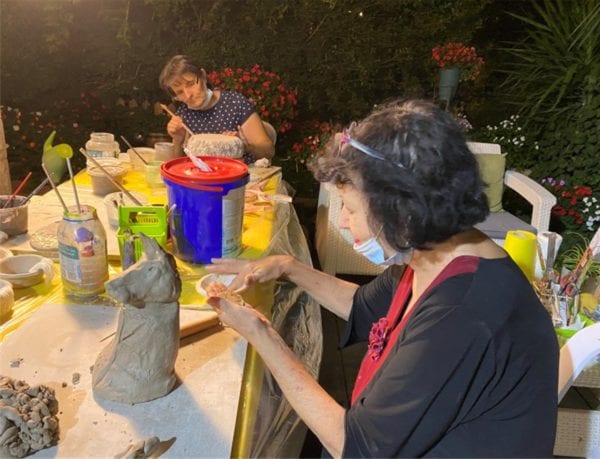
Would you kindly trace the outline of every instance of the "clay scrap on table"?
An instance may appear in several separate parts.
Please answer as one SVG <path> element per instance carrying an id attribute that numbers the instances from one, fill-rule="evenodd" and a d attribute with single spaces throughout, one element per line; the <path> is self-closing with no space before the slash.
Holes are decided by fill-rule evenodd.
<path id="1" fill-rule="evenodd" d="M 126 450 L 116 455 L 114 459 L 144 459 L 152 457 L 153 454 L 159 445 L 161 440 L 155 436 L 129 444 Z"/>
<path id="2" fill-rule="evenodd" d="M 92 380 L 94 394 L 101 398 L 127 404 L 136 404 L 159 398 L 169 393 L 176 383 L 174 367 L 179 345 L 179 305 L 178 301 L 181 291 L 181 282 L 173 256 L 164 251 L 155 240 L 140 234 L 144 252 L 140 260 L 125 271 L 118 277 L 105 283 L 107 294 L 122 305 L 119 312 L 117 330 L 112 340 L 100 353 L 93 367 Z"/>
<path id="3" fill-rule="evenodd" d="M 58 411 L 58 403 L 56 399 L 54 390 L 43 385 L 31 387 L 24 381 L 17 380 L 4 376 L 0 376 L 0 457 L 24 457 L 37 451 L 54 445 L 58 442 L 59 424 L 56 415 Z"/>

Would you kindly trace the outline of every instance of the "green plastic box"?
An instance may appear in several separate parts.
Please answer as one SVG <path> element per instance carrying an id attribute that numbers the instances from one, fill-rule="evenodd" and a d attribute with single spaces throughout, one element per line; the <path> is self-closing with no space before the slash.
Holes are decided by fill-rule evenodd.
<path id="1" fill-rule="evenodd" d="M 121 262 L 123 265 L 123 250 L 126 239 L 132 234 L 134 245 L 134 261 L 138 261 L 143 252 L 141 241 L 136 235 L 141 233 L 156 240 L 162 248 L 166 248 L 167 238 L 167 207 L 164 205 L 154 205 L 150 206 L 120 206 L 118 210 L 119 216 L 119 226 L 117 234 Z"/>

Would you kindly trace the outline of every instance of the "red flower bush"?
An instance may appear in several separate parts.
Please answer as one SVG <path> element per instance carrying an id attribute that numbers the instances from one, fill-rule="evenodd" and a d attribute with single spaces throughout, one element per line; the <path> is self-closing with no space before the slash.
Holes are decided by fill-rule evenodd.
<path id="1" fill-rule="evenodd" d="M 482 67 L 485 63 L 484 59 L 477 55 L 475 47 L 468 46 L 460 42 L 450 42 L 443 45 L 435 46 L 432 50 L 432 57 L 434 61 L 439 68 L 444 68 L 457 67 L 461 69 L 461 81 L 474 80 L 479 76 Z"/>
<path id="2" fill-rule="evenodd" d="M 282 83 L 279 74 L 264 70 L 256 63 L 250 70 L 239 68 L 233 69 L 228 67 L 218 72 L 214 71 L 207 75 L 209 81 L 214 87 L 239 92 L 247 97 L 255 106 L 257 111 L 261 118 L 271 123 L 281 133 L 287 132 L 291 127 L 291 121 L 297 116 L 297 90 L 289 88 Z"/>
<path id="3" fill-rule="evenodd" d="M 338 126 L 328 122 L 313 121 L 305 123 L 299 127 L 299 130 L 306 132 L 301 142 L 295 142 L 292 146 L 292 159 L 300 163 L 305 163 L 307 159 L 316 154 L 325 146 L 333 134 L 341 129 Z"/>
<path id="4" fill-rule="evenodd" d="M 551 177 L 541 179 L 542 185 L 556 196 L 557 200 L 557 204 L 552 208 L 551 215 L 556 218 L 562 223 L 566 230 L 578 231 L 578 232 L 595 230 L 596 223 L 600 220 L 600 204 L 595 196 L 594 198 L 592 188 L 588 186 L 578 185 L 570 186 L 563 180 L 557 180 Z"/>

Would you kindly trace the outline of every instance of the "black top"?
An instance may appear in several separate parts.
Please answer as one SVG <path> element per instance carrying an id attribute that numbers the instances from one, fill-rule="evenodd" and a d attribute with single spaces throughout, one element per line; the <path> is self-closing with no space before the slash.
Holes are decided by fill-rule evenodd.
<path id="1" fill-rule="evenodd" d="M 480 259 L 476 271 L 448 278 L 432 289 L 415 305 L 415 309 L 396 342 L 387 358 L 351 408 L 346 413 L 343 457 L 552 457 L 557 413 L 558 345 L 550 319 L 520 269 L 508 258 L 493 260 Z M 398 279 L 398 270 L 388 269 L 368 284 L 358 289 L 342 345 L 367 339 L 372 324 L 387 313 Z"/>

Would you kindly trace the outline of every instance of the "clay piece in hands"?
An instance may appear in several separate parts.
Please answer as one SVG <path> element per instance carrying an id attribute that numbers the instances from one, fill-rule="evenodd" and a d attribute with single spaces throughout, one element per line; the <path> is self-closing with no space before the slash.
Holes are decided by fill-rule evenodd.
<path id="1" fill-rule="evenodd" d="M 56 444 L 58 440 L 59 426 L 57 415 L 58 411 L 58 404 L 54 390 L 43 385 L 31 387 L 24 381 L 15 380 L 5 376 L 0 376 L 0 457 L 23 457 Z"/>
<path id="2" fill-rule="evenodd" d="M 176 382 L 174 367 L 179 345 L 179 305 L 178 300 L 181 293 L 181 282 L 173 256 L 164 251 L 155 240 L 140 234 L 144 253 L 138 262 L 130 267 L 119 276 L 105 284 L 108 295 L 122 305 L 119 312 L 117 330 L 112 340 L 100 353 L 93 367 L 92 378 L 93 391 L 97 397 L 122 403 L 133 404 L 149 401 L 167 395 L 173 388 Z"/>

